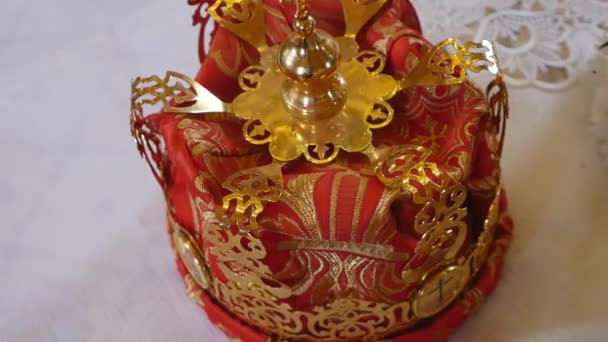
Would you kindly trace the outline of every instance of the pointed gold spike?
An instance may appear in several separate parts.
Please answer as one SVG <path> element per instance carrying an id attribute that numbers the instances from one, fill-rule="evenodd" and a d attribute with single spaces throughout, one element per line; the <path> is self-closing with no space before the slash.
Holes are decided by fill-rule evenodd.
<path id="1" fill-rule="evenodd" d="M 214 4 L 209 7 L 208 12 L 219 25 L 223 26 L 228 30 L 253 46 L 260 52 L 264 51 L 268 47 L 266 41 L 266 29 L 264 19 L 264 10 L 262 1 L 250 0 L 217 0 Z"/>
<path id="2" fill-rule="evenodd" d="M 343 9 L 346 25 L 346 30 L 344 36 L 355 39 L 361 29 L 381 8 L 385 4 L 386 0 L 343 0 Z"/>

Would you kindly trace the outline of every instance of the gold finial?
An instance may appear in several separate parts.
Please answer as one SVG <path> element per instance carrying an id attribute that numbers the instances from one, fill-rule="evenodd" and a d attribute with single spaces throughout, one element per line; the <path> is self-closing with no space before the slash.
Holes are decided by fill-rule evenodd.
<path id="1" fill-rule="evenodd" d="M 281 91 L 284 104 L 291 114 L 305 121 L 316 121 L 325 119 L 339 113 L 346 101 L 346 87 L 343 77 L 336 71 L 340 62 L 340 51 L 338 43 L 328 34 L 317 29 L 314 19 L 310 16 L 306 0 L 296 0 L 296 10 L 294 26 L 294 32 L 281 44 L 278 55 L 278 66 L 287 77 L 283 82 Z M 291 3 L 293 0 L 282 0 L 282 4 Z"/>

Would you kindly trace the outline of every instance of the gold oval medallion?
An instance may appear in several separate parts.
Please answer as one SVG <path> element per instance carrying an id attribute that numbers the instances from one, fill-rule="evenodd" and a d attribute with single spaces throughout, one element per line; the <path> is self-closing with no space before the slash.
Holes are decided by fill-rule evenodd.
<path id="1" fill-rule="evenodd" d="M 444 268 L 427 279 L 418 291 L 415 296 L 412 307 L 415 315 L 421 318 L 426 318 L 437 314 L 451 304 L 459 295 L 465 287 L 469 279 L 470 274 L 469 269 L 466 265 L 451 265 Z"/>
<path id="2" fill-rule="evenodd" d="M 203 255 L 194 242 L 194 238 L 187 232 L 179 228 L 174 230 L 173 237 L 175 247 L 181 260 L 187 268 L 189 273 L 195 280 L 202 289 L 208 290 L 210 283 L 210 277 Z"/>

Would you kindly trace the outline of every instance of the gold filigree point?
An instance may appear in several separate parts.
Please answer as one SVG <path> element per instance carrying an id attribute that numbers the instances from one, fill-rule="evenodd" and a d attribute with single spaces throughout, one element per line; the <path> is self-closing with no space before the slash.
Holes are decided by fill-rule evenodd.
<path id="1" fill-rule="evenodd" d="M 400 89 L 403 89 L 415 86 L 427 86 L 448 85 L 461 83 L 465 81 L 468 71 L 477 73 L 484 70 L 488 71 L 494 74 L 498 74 L 499 70 L 498 65 L 498 61 L 491 42 L 484 40 L 481 43 L 467 42 L 462 46 L 455 38 L 449 38 L 439 43 L 430 49 L 424 56 L 418 65 L 400 81 Z"/>
<path id="2" fill-rule="evenodd" d="M 344 36 L 354 40 L 361 29 L 382 7 L 385 4 L 386 0 L 343 0 L 342 2 L 346 26 L 345 32 Z"/>
<path id="3" fill-rule="evenodd" d="M 162 104 L 163 111 L 173 113 L 177 113 L 200 114 L 230 112 L 230 105 L 225 103 L 220 100 L 208 90 L 191 78 L 183 74 L 171 71 L 168 71 L 165 76 L 161 78 L 155 75 L 148 77 L 141 77 L 135 78 L 132 82 L 132 89 L 131 102 L 132 106 L 143 105 L 151 105 Z"/>
<path id="4" fill-rule="evenodd" d="M 223 26 L 237 36 L 253 46 L 260 52 L 265 51 L 268 47 L 266 41 L 266 27 L 264 21 L 264 10 L 262 1 L 250 0 L 218 0 L 209 7 L 208 12 L 218 24 Z"/>

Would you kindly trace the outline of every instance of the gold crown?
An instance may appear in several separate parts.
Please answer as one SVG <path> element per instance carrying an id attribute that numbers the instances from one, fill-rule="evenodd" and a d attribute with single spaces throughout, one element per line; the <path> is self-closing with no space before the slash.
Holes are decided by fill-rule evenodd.
<path id="1" fill-rule="evenodd" d="M 491 71 L 498 77 L 488 88 L 489 103 L 495 117 L 508 110 L 506 89 L 499 72 L 497 59 L 489 42 L 461 44 L 452 37 L 429 49 L 416 67 L 401 80 L 382 72 L 385 66 L 385 56 L 374 50 L 360 50 L 355 38 L 360 30 L 380 9 L 386 1 L 343 0 L 343 7 L 346 26 L 344 36 L 335 38 L 316 28 L 305 1 L 298 0 L 293 33 L 279 46 L 267 46 L 263 6 L 255 0 L 218 0 L 207 10 L 218 23 L 260 51 L 260 63 L 242 70 L 237 80 L 244 91 L 230 103 L 223 102 L 194 80 L 182 74 L 169 72 L 162 78 L 155 76 L 135 79 L 132 84 L 131 110 L 132 132 L 144 156 L 152 159 L 146 131 L 135 123 L 143 116 L 143 106 L 161 104 L 164 112 L 230 117 L 242 120 L 243 137 L 253 145 L 267 145 L 273 163 L 240 171 L 228 177 L 222 185 L 229 193 L 223 197 L 221 208 L 204 211 L 194 205 L 195 224 L 202 224 L 204 218 L 203 240 L 212 248 L 204 251 L 188 232 L 169 216 L 175 247 L 191 278 L 235 316 L 261 330 L 283 338 L 311 338 L 330 340 L 382 338 L 400 331 L 443 310 L 460 296 L 485 262 L 494 240 L 499 217 L 500 184 L 497 183 L 477 240 L 467 250 L 467 186 L 450 182 L 450 177 L 429 160 L 430 149 L 414 145 L 391 147 L 372 145 L 373 130 L 390 125 L 395 113 L 388 100 L 404 89 L 420 86 L 450 85 L 465 82 L 467 72 Z M 324 165 L 336 160 L 341 151 L 362 153 L 368 158 L 370 167 L 377 179 L 397 197 L 409 195 L 416 205 L 423 206 L 414 221 L 414 231 L 422 237 L 401 272 L 401 281 L 417 289 L 408 300 L 393 305 L 346 297 L 308 311 L 296 309 L 281 301 L 294 295 L 291 288 L 277 281 L 263 261 L 268 253 L 261 238 L 256 233 L 260 227 L 257 219 L 267 204 L 285 200 L 286 193 L 282 170 L 285 165 L 302 157 L 312 164 Z M 227 280 L 218 281 L 211 270 L 210 257 Z M 156 169 L 157 178 L 163 177 Z"/>
<path id="2" fill-rule="evenodd" d="M 277 201 L 282 185 L 281 169 L 285 162 L 294 160 L 304 155 L 307 160 L 316 164 L 325 164 L 335 160 L 340 150 L 363 153 L 368 157 L 379 179 L 388 186 L 401 186 L 404 192 L 412 193 L 420 205 L 430 198 L 408 183 L 412 175 L 405 174 L 400 159 L 391 157 L 385 148 L 372 146 L 372 130 L 387 126 L 393 118 L 393 109 L 387 101 L 398 91 L 415 86 L 449 85 L 465 82 L 467 71 L 477 72 L 487 70 L 498 75 L 499 96 L 506 94 L 499 72 L 497 58 L 490 42 L 459 44 L 456 39 L 451 38 L 441 42 L 428 51 L 414 70 L 399 81 L 382 72 L 386 58 L 375 50 L 359 51 L 355 38 L 359 30 L 384 5 L 384 0 L 369 1 L 343 0 L 346 29 L 344 36 L 334 40 L 314 29 L 314 20 L 310 17 L 304 0 L 299 0 L 295 32 L 281 46 L 268 47 L 265 40 L 265 27 L 263 19 L 263 7 L 254 0 L 224 0 L 215 2 L 209 9 L 209 13 L 218 23 L 258 49 L 261 54 L 260 65 L 248 67 L 239 74 L 239 83 L 244 91 L 231 103 L 224 103 L 197 82 L 183 74 L 169 71 L 163 79 L 157 76 L 135 79 L 132 84 L 131 118 L 141 114 L 143 105 L 162 103 L 164 111 L 170 113 L 208 114 L 227 113 L 244 121 L 243 134 L 251 144 L 268 144 L 274 162 L 266 166 L 244 171 L 232 178 L 264 177 L 277 185 L 276 196 L 257 198 L 255 190 L 242 188 L 242 184 L 227 182 L 226 187 L 233 193 L 224 198 L 224 212 L 229 224 L 237 224 L 242 231 L 257 230 L 256 216 L 263 210 L 263 201 Z M 443 185 L 423 176 L 416 176 L 428 193 L 429 187 L 440 189 Z M 302 61 L 315 61 L 309 65 L 302 65 Z M 422 164 L 420 170 L 434 167 Z M 386 175 L 400 173 L 400 178 Z"/>

